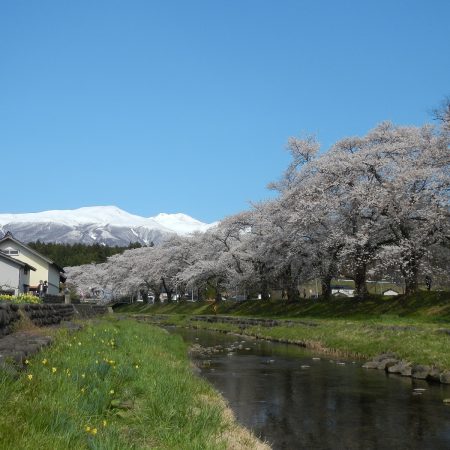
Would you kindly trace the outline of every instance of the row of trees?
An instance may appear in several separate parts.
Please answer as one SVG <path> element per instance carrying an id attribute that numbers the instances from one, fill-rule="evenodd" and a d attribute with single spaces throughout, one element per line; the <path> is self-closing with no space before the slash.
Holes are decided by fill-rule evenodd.
<path id="1" fill-rule="evenodd" d="M 358 297 L 367 295 L 367 279 L 402 277 L 407 294 L 415 292 L 422 276 L 445 279 L 450 263 L 449 191 L 450 185 L 450 130 L 448 114 L 440 126 L 406 127 L 383 123 L 363 137 L 354 137 L 340 140 L 323 154 L 315 137 L 289 138 L 288 147 L 292 157 L 291 162 L 281 179 L 269 186 L 279 192 L 276 199 L 252 205 L 251 209 L 227 218 L 205 233 L 172 238 L 157 247 L 133 249 L 111 257 L 103 264 L 74 267 L 68 270 L 70 281 L 80 289 L 97 285 L 112 291 L 117 295 L 130 294 L 139 290 L 152 291 L 158 297 L 163 290 L 170 300 L 175 292 L 183 292 L 195 288 L 203 291 L 207 288 L 214 290 L 217 300 L 225 292 L 246 289 L 259 293 L 263 299 L 268 298 L 271 286 L 285 290 L 288 300 L 299 299 L 298 284 L 315 278 L 320 280 L 323 297 L 331 296 L 331 280 L 339 275 L 353 278 Z"/>
<path id="2" fill-rule="evenodd" d="M 61 267 L 81 265 L 91 263 L 101 263 L 106 262 L 108 257 L 119 253 L 123 253 L 126 249 L 132 249 L 141 247 L 140 242 L 131 243 L 126 247 L 121 247 L 117 246 L 113 247 L 107 246 L 100 244 L 91 244 L 73 243 L 75 244 L 46 242 L 36 241 L 27 244 L 32 248 L 56 262 Z"/>

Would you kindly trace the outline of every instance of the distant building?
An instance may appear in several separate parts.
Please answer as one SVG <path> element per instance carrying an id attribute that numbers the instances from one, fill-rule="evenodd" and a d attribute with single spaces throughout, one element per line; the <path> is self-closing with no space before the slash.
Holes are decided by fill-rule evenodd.
<path id="1" fill-rule="evenodd" d="M 340 296 L 338 295 L 349 297 L 354 297 L 354 288 L 353 288 L 349 286 L 331 286 L 331 294 L 335 296 Z"/>
<path id="2" fill-rule="evenodd" d="M 398 292 L 392 289 L 389 289 L 383 292 L 384 297 L 385 296 L 398 296 L 399 294 Z"/>
<path id="3" fill-rule="evenodd" d="M 15 295 L 27 293 L 29 289 L 30 279 L 30 271 L 37 271 L 34 267 L 5 254 L 0 251 L 0 294 L 6 294 Z"/>
<path id="4" fill-rule="evenodd" d="M 53 261 L 15 238 L 9 231 L 0 241 L 0 252 L 9 257 L 22 262 L 34 269 L 29 275 L 29 290 L 33 291 L 37 290 L 41 281 L 47 281 L 48 285 L 47 293 L 51 295 L 59 295 L 59 290 L 60 282 L 64 282 L 66 278 L 64 274 L 64 270 Z"/>

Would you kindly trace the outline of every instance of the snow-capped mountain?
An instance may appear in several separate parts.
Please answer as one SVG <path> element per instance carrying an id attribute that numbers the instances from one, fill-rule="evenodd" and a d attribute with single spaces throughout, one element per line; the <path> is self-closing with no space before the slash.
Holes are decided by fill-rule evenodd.
<path id="1" fill-rule="evenodd" d="M 114 206 L 101 206 L 97 207 L 85 207 L 73 210 L 57 210 L 34 213 L 16 214 L 0 214 L 0 236 L 9 231 L 18 239 L 25 242 L 39 241 L 43 242 L 101 244 L 125 246 L 132 242 L 139 242 L 144 245 L 154 242 L 156 244 L 173 234 L 185 235 L 197 231 L 203 232 L 215 224 L 203 223 L 185 214 L 167 214 L 161 213 L 154 217 L 147 218 L 131 214 Z"/>

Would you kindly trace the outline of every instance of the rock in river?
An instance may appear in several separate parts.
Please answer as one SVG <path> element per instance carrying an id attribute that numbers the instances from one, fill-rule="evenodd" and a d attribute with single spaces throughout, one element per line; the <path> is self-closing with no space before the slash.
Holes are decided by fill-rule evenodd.
<path id="1" fill-rule="evenodd" d="M 446 371 L 442 373 L 441 372 L 440 378 L 440 382 L 444 384 L 450 384 L 450 371 Z"/>

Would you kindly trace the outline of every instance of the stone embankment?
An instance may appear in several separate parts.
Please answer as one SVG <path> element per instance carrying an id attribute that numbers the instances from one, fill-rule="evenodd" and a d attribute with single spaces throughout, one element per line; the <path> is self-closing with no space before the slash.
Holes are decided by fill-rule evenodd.
<path id="1" fill-rule="evenodd" d="M 0 339 L 0 368 L 12 375 L 16 374 L 18 369 L 23 364 L 27 357 L 40 351 L 44 347 L 48 346 L 52 341 L 51 336 L 47 336 L 28 331 L 12 333 L 11 334 Z"/>
<path id="2" fill-rule="evenodd" d="M 370 369 L 382 370 L 392 374 L 397 374 L 408 377 L 435 382 L 439 382 L 445 384 L 450 384 L 450 371 L 441 371 L 435 367 L 424 365 L 414 364 L 397 358 L 395 354 L 391 353 L 385 353 L 377 356 L 363 365 L 363 368 Z"/>
<path id="3" fill-rule="evenodd" d="M 68 304 L 25 304 L 20 306 L 19 311 L 22 311 L 24 314 L 34 325 L 39 327 L 58 324 L 65 320 L 71 320 L 74 315 L 74 310 L 72 305 Z"/>
<path id="4" fill-rule="evenodd" d="M 43 334 L 40 329 L 14 332 L 19 325 L 20 321 L 30 321 L 35 327 L 56 326 L 64 326 L 72 330 L 80 329 L 80 325 L 69 322 L 73 319 L 85 319 L 105 314 L 109 311 L 106 306 L 83 304 L 23 304 L 19 305 L 0 301 L 0 368 L 12 374 L 23 364 L 26 358 L 36 353 L 52 342 L 52 338 Z"/>
<path id="5" fill-rule="evenodd" d="M 226 323 L 234 325 L 238 325 L 240 327 L 261 326 L 265 327 L 286 326 L 295 326 L 302 325 L 311 327 L 315 327 L 318 325 L 316 323 L 312 322 L 297 320 L 296 321 L 288 320 L 265 319 L 259 318 L 244 318 L 229 316 L 211 316 L 193 316 L 189 319 L 194 322 L 197 321 L 201 322 L 216 323 Z"/>
<path id="6" fill-rule="evenodd" d="M 9 334 L 14 330 L 15 324 L 24 317 L 28 318 L 36 327 L 45 326 L 58 324 L 64 321 L 80 318 L 89 318 L 104 314 L 108 312 L 107 306 L 84 304 L 24 304 L 20 305 L 0 302 L 0 336 L 4 336 Z"/>
<path id="7" fill-rule="evenodd" d="M 297 320 L 296 321 L 288 320 L 265 319 L 261 318 L 251 318 L 226 316 L 197 315 L 199 316 L 193 316 L 188 319 L 192 322 L 223 323 L 239 326 L 242 329 L 247 327 L 256 326 L 268 327 L 283 326 L 297 326 L 301 325 L 311 327 L 318 327 L 316 323 L 312 322 Z M 132 316 L 138 320 L 164 325 L 166 322 L 170 324 L 170 315 L 141 315 L 137 314 Z"/>

